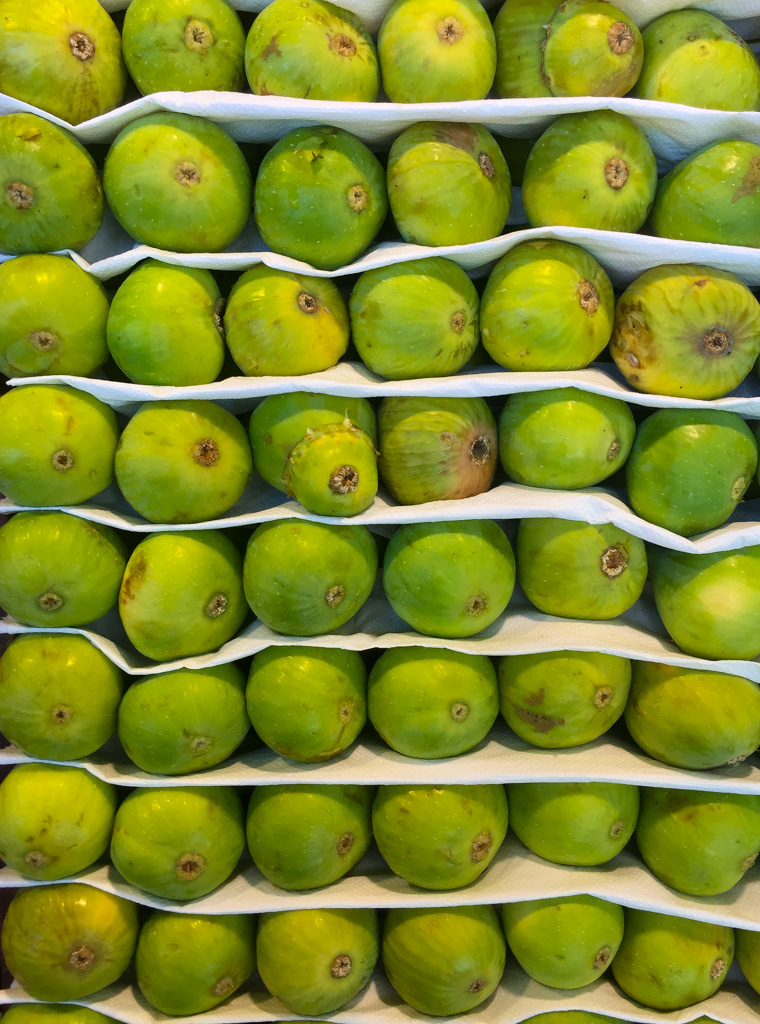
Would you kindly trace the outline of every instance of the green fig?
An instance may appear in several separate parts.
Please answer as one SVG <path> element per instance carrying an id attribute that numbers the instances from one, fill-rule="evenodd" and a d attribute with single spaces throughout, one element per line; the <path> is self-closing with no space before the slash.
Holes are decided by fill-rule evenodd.
<path id="1" fill-rule="evenodd" d="M 737 929 L 735 933 L 736 941 L 736 958 L 745 978 L 756 992 L 760 992 L 760 932 Z"/>
<path id="2" fill-rule="evenodd" d="M 603 653 L 563 651 L 507 656 L 499 662 L 498 673 L 501 712 L 508 726 L 521 738 L 535 746 L 547 749 L 562 749 L 583 745 L 601 736 L 619 719 L 626 705 L 631 681 L 631 664 L 628 659 Z"/>
<path id="3" fill-rule="evenodd" d="M 8 260 L 0 265 L 0 304 L 4 312 L 0 325 L 0 372 L 9 377 L 48 373 L 90 376 L 107 360 L 106 328 L 109 306 L 106 291 L 97 279 L 83 270 L 69 257 L 40 254 L 34 254 Z"/>
<path id="4" fill-rule="evenodd" d="M 546 36 L 541 48 L 542 75 L 549 90 L 553 96 L 623 96 L 634 86 L 639 76 L 644 55 L 642 36 L 633 20 L 619 8 L 601 0 L 564 0 L 556 9 L 546 27 Z"/>
<path id="5" fill-rule="evenodd" d="M 3 1019 L 8 1024 L 113 1024 L 114 1019 L 86 1007 L 72 1005 L 40 1004 L 24 1003 L 5 1009 Z"/>
<path id="6" fill-rule="evenodd" d="M 377 493 L 378 477 L 377 457 L 373 440 L 369 435 L 346 419 L 342 424 L 329 424 L 322 429 L 310 430 L 290 449 L 282 479 L 287 493 L 312 513 L 323 516 L 353 516 L 371 507 Z"/>
<path id="7" fill-rule="evenodd" d="M 535 1024 L 614 1024 L 619 1018 L 612 1017 L 594 1012 L 581 1010 L 571 1010 L 567 1011 L 553 1011 L 533 1016 L 525 1019 Z M 698 1018 L 699 1024 L 707 1024 L 708 1018 Z"/>
<path id="8" fill-rule="evenodd" d="M 504 0 L 494 22 L 497 51 L 497 66 L 495 80 L 496 95 L 503 98 L 529 98 L 548 97 L 552 95 L 542 73 L 541 58 L 541 44 L 545 42 L 547 25 L 551 20 L 558 6 L 557 0 Z"/>

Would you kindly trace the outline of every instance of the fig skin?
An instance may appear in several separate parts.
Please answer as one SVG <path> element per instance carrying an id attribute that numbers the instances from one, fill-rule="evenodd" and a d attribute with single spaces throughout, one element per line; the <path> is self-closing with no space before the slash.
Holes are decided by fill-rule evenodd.
<path id="1" fill-rule="evenodd" d="M 0 372 L 9 377 L 21 377 L 45 373 L 90 376 L 107 360 L 106 327 L 109 305 L 105 288 L 97 279 L 83 270 L 70 257 L 42 254 L 30 254 L 0 263 L 0 305 L 4 311 L 0 323 Z"/>
<path id="2" fill-rule="evenodd" d="M 542 73 L 541 60 L 541 44 L 545 41 L 546 26 L 551 20 L 558 6 L 557 0 L 505 0 L 494 21 L 494 26 L 497 50 L 497 66 L 494 85 L 497 96 L 504 98 L 531 98 L 548 97 L 552 95 Z"/>
<path id="3" fill-rule="evenodd" d="M 736 958 L 745 978 L 756 992 L 760 993 L 760 933 L 752 931 L 736 929 Z"/>
<path id="4" fill-rule="evenodd" d="M 349 517 L 359 514 L 373 504 L 378 489 L 378 472 L 376 450 L 371 437 L 346 419 L 342 424 L 331 424 L 320 430 L 310 431 L 293 446 L 288 456 L 282 479 L 288 495 L 295 498 L 305 508 L 316 515 Z"/>
<path id="5" fill-rule="evenodd" d="M 245 72 L 253 94 L 284 96 L 320 100 L 373 102 L 377 99 L 380 86 L 380 75 L 375 44 L 359 17 L 350 11 L 324 0 L 274 0 L 257 15 L 248 35 L 245 46 Z"/>
<path id="6" fill-rule="evenodd" d="M 114 1019 L 89 1008 L 74 1005 L 40 1004 L 24 1003 L 7 1008 L 4 1013 L 3 1018 L 9 1024 L 110 1024 Z"/>

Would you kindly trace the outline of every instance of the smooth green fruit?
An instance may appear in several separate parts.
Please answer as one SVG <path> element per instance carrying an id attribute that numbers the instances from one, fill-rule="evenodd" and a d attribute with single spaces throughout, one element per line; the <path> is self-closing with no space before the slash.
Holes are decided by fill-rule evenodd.
<path id="1" fill-rule="evenodd" d="M 289 636 L 312 636 L 332 632 L 351 618 L 367 600 L 373 588 L 377 571 L 377 548 L 373 538 L 365 526 L 345 526 L 293 520 L 275 520 L 258 527 L 248 542 L 243 571 L 246 598 L 254 614 L 271 629 Z"/>
<path id="2" fill-rule="evenodd" d="M 510 826 L 522 843 L 535 854 L 554 863 L 581 866 L 592 866 L 607 863 L 624 848 L 634 831 L 639 811 L 639 790 L 635 786 L 610 783 L 587 782 L 571 783 L 524 783 L 507 786 L 507 794 L 510 810 Z"/>
<path id="3" fill-rule="evenodd" d="M 374 102 L 377 98 L 380 84 L 377 54 L 371 36 L 358 16 L 350 11 L 323 0 L 274 0 L 256 16 L 248 36 L 245 48 L 245 72 L 253 94 L 285 96 L 318 100 Z"/>
<path id="4" fill-rule="evenodd" d="M 676 264 L 656 267 L 644 272 L 619 298 L 610 350 L 618 368 L 631 386 L 642 392 L 697 399 L 713 399 L 728 394 L 748 375 L 760 351 L 760 304 L 746 285 L 730 272 L 688 264 Z"/>
<path id="5" fill-rule="evenodd" d="M 350 304 L 352 339 L 362 360 L 374 373 L 392 380 L 453 375 L 471 358 L 478 344 L 478 294 L 472 282 L 457 264 L 438 256 L 391 265 L 367 271 L 359 277 L 351 293 Z"/>
<path id="6" fill-rule="evenodd" d="M 140 653 L 158 662 L 213 651 L 232 638 L 246 617 L 247 613 L 242 576 L 242 560 L 238 550 L 228 536 L 220 531 L 204 530 L 151 534 L 137 545 L 127 565 L 119 594 L 119 612 L 127 636 Z"/>
<path id="7" fill-rule="evenodd" d="M 531 371 L 582 369 L 598 357 L 609 341 L 613 326 L 615 302 L 612 285 L 605 271 L 590 254 L 577 246 L 557 240 L 541 240 L 520 243 L 499 260 L 488 279 L 481 303 L 481 340 L 489 355 L 505 369 Z"/>
<path id="8" fill-rule="evenodd" d="M 153 911 L 141 929 L 136 951 L 135 963 L 138 986 L 146 1000 L 161 1013 L 186 1016 L 212 1009 L 241 987 L 255 967 L 255 919 L 252 915 L 232 914 L 202 916 Z"/>
<path id="9" fill-rule="evenodd" d="M 280 999 L 291 1012 L 312 1016 L 329 1013 L 340 1008 L 357 994 L 369 980 L 378 958 L 378 931 L 377 912 L 372 909 L 316 909 L 265 913 L 260 916 L 257 938 L 257 962 L 262 981 L 271 994 Z"/>
<path id="10" fill-rule="evenodd" d="M 760 146 L 740 139 L 731 139 L 709 144 L 691 154 L 674 167 L 660 182 L 652 212 L 652 227 L 655 234 L 665 237 L 715 243 L 758 247 L 760 230 Z"/>
<path id="11" fill-rule="evenodd" d="M 727 111 L 755 111 L 760 105 L 760 72 L 751 48 L 720 19 L 703 10 L 687 9 L 668 13 L 651 22 L 643 32 L 645 57 L 640 77 L 633 93 L 636 97 Z"/>
<path id="12" fill-rule="evenodd" d="M 243 58 L 245 43 L 245 34 L 238 15 L 225 0 L 133 0 L 124 15 L 123 32 L 123 53 L 128 70 L 139 91 L 144 95 L 164 91 L 183 91 L 208 90 L 241 91 L 244 84 Z"/>
<path id="13" fill-rule="evenodd" d="M 583 745 L 604 734 L 620 717 L 626 705 L 631 681 L 631 664 L 628 659 L 603 653 L 557 651 L 546 654 L 511 655 L 501 660 L 498 669 L 501 712 L 508 726 L 521 738 L 535 746 L 548 749 L 561 749 Z"/>
<path id="14" fill-rule="evenodd" d="M 86 869 L 108 849 L 117 801 L 116 789 L 79 767 L 30 763 L 13 767 L 0 785 L 0 856 L 7 865 L 27 877 L 40 881 L 56 880 Z"/>
<path id="15" fill-rule="evenodd" d="M 385 219 L 388 205 L 382 167 L 372 152 L 358 139 L 338 127 L 297 128 L 278 141 L 262 160 L 255 186 L 254 209 L 257 226 L 265 243 L 274 251 L 303 261 L 318 269 L 333 269 L 350 263 L 370 245 Z"/>
<path id="16" fill-rule="evenodd" d="M 334 648 L 291 647 L 278 645 L 264 649 L 253 656 L 246 692 L 248 714 L 258 737 L 278 754 L 294 761 L 316 762 L 330 759 L 343 751 L 356 739 L 366 721 L 366 670 L 361 656 L 356 652 Z"/>
<path id="17" fill-rule="evenodd" d="M 182 775 L 214 767 L 233 754 L 248 732 L 250 725 L 245 706 L 245 676 L 235 663 L 195 670 L 181 669 L 174 672 L 136 678 L 128 689 L 119 708 L 118 721 L 119 738 L 129 758 L 145 771 L 163 775 Z"/>
<path id="18" fill-rule="evenodd" d="M 723 983 L 733 960 L 734 948 L 734 930 L 721 925 L 656 913 L 626 908 L 624 938 L 612 967 L 612 973 L 623 992 L 645 1006 L 657 1010 L 671 1010 L 690 1006 L 713 995 Z"/>
<path id="19" fill-rule="evenodd" d="M 471 655 L 446 649 L 437 650 L 420 647 L 405 647 L 386 650 L 373 666 L 368 682 L 368 710 L 370 721 L 385 742 L 396 751 L 409 757 L 430 758 L 455 757 L 484 740 L 498 713 L 498 694 L 496 674 L 491 661 L 483 655 Z"/>
<path id="20" fill-rule="evenodd" d="M 137 906 L 130 901 L 81 883 L 62 883 L 19 890 L 8 907 L 2 927 L 2 951 L 8 968 L 16 981 L 32 998 L 47 1001 L 65 1001 L 84 998 L 115 982 L 124 972 L 131 960 L 137 940 L 139 927 Z"/>
<path id="21" fill-rule="evenodd" d="M 383 928 L 382 945 L 383 966 L 390 982 L 404 1001 L 423 1014 L 449 1017 L 469 1010 L 482 1003 L 495 991 L 503 974 L 506 956 L 506 946 L 495 909 L 491 906 L 475 906 L 456 907 L 394 908 L 388 911 Z"/>
<path id="22" fill-rule="evenodd" d="M 732 551 L 701 554 L 678 552 L 659 548 L 652 551 L 650 577 L 656 606 L 668 634 L 681 650 L 697 657 L 717 659 L 752 659 L 760 653 L 760 544 Z"/>
<path id="23" fill-rule="evenodd" d="M 71 258 L 53 255 L 34 254 L 9 260 L 0 265 L 0 305 L 4 311 L 0 323 L 0 372 L 9 377 L 41 374 L 45 372 L 89 376 L 108 358 L 105 332 L 109 306 L 106 291 L 97 279 L 83 270 Z"/>
<path id="24" fill-rule="evenodd" d="M 452 785 L 437 787 L 409 787 L 401 785 L 384 785 L 379 788 L 372 810 L 373 833 L 381 854 L 392 871 L 410 884 L 437 891 L 456 889 L 472 882 L 484 872 L 496 854 L 506 836 L 508 819 L 507 799 L 502 785 Z"/>
<path id="25" fill-rule="evenodd" d="M 556 9 L 546 28 L 545 40 L 541 50 L 542 74 L 549 90 L 553 96 L 623 96 L 635 85 L 640 73 L 644 52 L 642 37 L 636 25 L 621 9 L 601 0 L 565 0 Z"/>
<path id="26" fill-rule="evenodd" d="M 646 753 L 660 761 L 681 768 L 703 770 L 743 761 L 760 746 L 760 688 L 750 680 L 739 676 L 647 662 L 633 662 L 630 695 L 624 713 L 626 726 L 634 740 Z"/>
<path id="27" fill-rule="evenodd" d="M 573 489 L 593 486 L 608 478 L 624 464 L 631 450 L 636 430 L 634 418 L 628 406 L 621 400 L 585 392 L 569 387 L 513 395 L 509 397 L 499 420 L 499 457 L 505 472 L 517 483 L 538 487 Z"/>
<path id="28" fill-rule="evenodd" d="M 760 992 L 760 932 L 737 929 L 735 933 L 736 941 L 736 958 L 745 978 L 756 992 Z"/>
<path id="29" fill-rule="evenodd" d="M 211 787 L 145 788 L 134 790 L 125 798 L 117 811 L 111 845 L 111 858 L 115 868 L 129 883 L 146 892 L 169 900 L 190 900 L 206 895 L 223 883 L 233 872 L 244 849 L 244 812 L 240 797 L 234 788 L 226 786 Z"/>
<path id="30" fill-rule="evenodd" d="M 138 119 L 123 129 L 113 142 L 106 157 L 103 180 L 109 206 L 122 227 L 138 242 L 161 249 L 185 252 L 220 252 L 236 239 L 247 222 L 251 206 L 251 172 L 238 145 L 223 128 L 203 118 L 180 113 L 158 112 Z"/>
<path id="31" fill-rule="evenodd" d="M 370 507 L 374 501 L 378 485 L 377 457 L 373 440 L 369 435 L 346 419 L 342 424 L 331 424 L 320 430 L 310 431 L 293 446 L 289 453 L 282 479 L 287 493 L 312 513 L 323 516 L 353 516 Z"/>
<path id="32" fill-rule="evenodd" d="M 526 1019 L 537 1024 L 612 1024 L 619 1019 L 589 1011 L 576 1010 L 568 1011 L 554 1011 L 533 1016 Z M 707 1024 L 708 1018 L 698 1018 L 699 1024 Z"/>
<path id="33" fill-rule="evenodd" d="M 496 67 L 496 43 L 490 20 L 479 0 L 437 0 L 433 4 L 427 0 L 396 0 L 386 13 L 378 37 L 378 49 L 385 93 L 392 102 L 405 103 L 447 102 L 484 99 L 491 89 Z"/>
<path id="34" fill-rule="evenodd" d="M 413 628 L 424 634 L 448 638 L 467 637 L 480 632 L 495 622 L 505 609 L 512 595 L 515 579 L 515 564 L 511 546 L 500 526 L 489 520 L 407 524 L 397 529 L 386 550 L 383 572 L 383 584 L 386 596 L 394 611 Z"/>
<path id="35" fill-rule="evenodd" d="M 698 533 L 717 527 L 729 518 L 743 497 L 755 474 L 758 457 L 757 443 L 748 425 L 735 413 L 709 410 L 661 409 L 650 415 L 639 425 L 630 458 L 626 466 L 626 481 L 629 500 L 635 512 L 649 522 L 683 535 Z"/>
<path id="36" fill-rule="evenodd" d="M 655 876 L 678 892 L 698 896 L 713 896 L 726 893 L 735 886 L 754 863 L 760 851 L 760 796 L 734 793 L 718 793 L 671 789 L 642 788 L 640 812 L 636 830 L 636 842 L 644 861 Z"/>
<path id="37" fill-rule="evenodd" d="M 396 500 L 403 504 L 418 504 L 430 501 L 464 498 L 483 493 L 491 487 L 497 463 L 497 433 L 495 421 L 486 401 L 481 398 L 438 398 L 388 397 L 382 400 L 378 413 L 379 441 L 379 467 L 383 482 Z"/>
<path id="38" fill-rule="evenodd" d="M 366 398 L 340 397 L 302 392 L 269 395 L 254 409 L 249 424 L 249 436 L 256 470 L 266 482 L 284 492 L 283 476 L 290 451 L 309 431 L 321 430 L 332 424 L 341 424 L 347 419 L 375 440 L 377 433 L 375 412 Z"/>
<path id="39" fill-rule="evenodd" d="M 36 0 L 32 19 L 29 5 L 22 0 L 3 0 L 3 30 L 0 36 L 0 92 L 34 105 L 71 124 L 77 124 L 112 110 L 120 103 L 127 83 L 127 76 L 122 56 L 119 32 L 111 18 L 96 0 Z"/>
<path id="40" fill-rule="evenodd" d="M 349 339 L 349 319 L 346 304 L 334 281 L 269 268 L 262 263 L 244 273 L 233 286 L 224 316 L 226 339 L 232 357 L 245 376 L 284 375 L 300 375 L 319 372 L 336 364 L 346 351 Z"/>
<path id="41" fill-rule="evenodd" d="M 399 232 L 405 241 L 427 246 L 456 245 L 481 241 L 499 235 L 504 227 L 511 204 L 511 184 L 507 164 L 495 139 L 481 124 L 423 122 L 409 127 L 393 142 L 388 159 L 387 183 L 390 206 Z"/>
<path id="42" fill-rule="evenodd" d="M 72 760 L 88 756 L 105 743 L 115 731 L 119 704 L 124 686 L 122 674 L 114 664 L 85 638 L 77 635 L 36 633 L 17 636 L 0 657 L 0 729 L 7 739 L 31 757 L 57 761 Z"/>
<path id="43" fill-rule="evenodd" d="M 225 352 L 221 314 L 224 304 L 217 284 L 209 271 L 198 268 L 175 266 L 151 259 L 140 264 L 119 287 L 112 301 L 107 327 L 108 348 L 116 364 L 131 381 L 139 384 L 185 386 L 212 383 L 221 371 Z"/>
<path id="44" fill-rule="evenodd" d="M 624 913 L 619 905 L 588 895 L 578 895 L 505 904 L 500 911 L 508 946 L 522 968 L 535 981 L 555 989 L 576 989 L 590 984 L 605 972 L 617 952 L 623 937 Z"/>
<path id="45" fill-rule="evenodd" d="M 552 95 L 543 77 L 541 63 L 541 44 L 545 41 L 546 27 L 557 9 L 557 0 L 505 0 L 494 21 L 497 50 L 497 67 L 495 81 L 496 95 L 503 98 L 521 98 L 548 97 Z"/>
<path id="46" fill-rule="evenodd" d="M 80 142 L 69 132 L 34 114 L 18 113 L 0 116 L 0 179 L 4 193 L 0 205 L 0 251 L 14 255 L 64 249 L 79 250 L 94 238 L 102 222 L 104 211 L 103 191 L 93 158 Z"/>
<path id="47" fill-rule="evenodd" d="M 28 625 L 44 627 L 83 626 L 103 616 L 115 605 L 122 576 L 127 561 L 125 544 L 118 533 L 109 527 L 88 522 L 62 512 L 19 512 L 0 527 L 0 604 L 11 616 Z"/>
<path id="48" fill-rule="evenodd" d="M 345 875 L 366 853 L 372 838 L 371 815 L 371 789 L 365 786 L 345 785 L 296 784 L 292 785 L 258 786 L 254 789 L 248 807 L 246 826 L 248 848 L 258 869 L 274 885 L 290 890 L 311 889 L 331 884 Z"/>
<path id="49" fill-rule="evenodd" d="M 57 506 L 72 505 L 87 501 L 110 484 L 114 478 L 113 462 L 119 433 L 115 414 L 108 406 L 85 392 L 59 385 L 31 385 L 7 391 L 0 399 L 0 490 L 17 505 L 38 506 Z"/>
<path id="50" fill-rule="evenodd" d="M 635 123 L 616 111 L 598 111 L 566 114 L 558 118 L 544 133 L 532 149 L 525 168 L 522 194 L 525 211 L 532 227 L 563 225 L 615 231 L 636 232 L 643 226 L 654 198 L 657 179 L 656 161 L 645 135 Z"/>
<path id="51" fill-rule="evenodd" d="M 644 542 L 612 524 L 593 525 L 562 519 L 522 519 L 518 531 L 516 551 L 518 577 L 526 596 L 538 609 L 546 614 L 578 619 L 607 620 L 617 617 L 635 604 L 642 592 L 647 576 L 647 556 Z"/>
<path id="52" fill-rule="evenodd" d="M 114 1019 L 88 1008 L 73 1005 L 37 1004 L 25 1003 L 5 1009 L 3 1019 L 8 1024 L 110 1024 Z"/>

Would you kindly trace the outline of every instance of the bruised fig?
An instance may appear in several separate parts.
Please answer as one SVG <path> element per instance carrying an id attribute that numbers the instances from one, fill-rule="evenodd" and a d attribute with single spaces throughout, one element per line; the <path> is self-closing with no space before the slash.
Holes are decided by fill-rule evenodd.
<path id="1" fill-rule="evenodd" d="M 308 430 L 305 436 L 293 446 L 288 455 L 282 480 L 288 495 L 295 498 L 310 512 L 325 516 L 353 516 L 367 509 L 373 503 L 377 490 L 377 461 L 373 439 L 347 419 L 341 424 L 330 424 L 320 430 Z"/>

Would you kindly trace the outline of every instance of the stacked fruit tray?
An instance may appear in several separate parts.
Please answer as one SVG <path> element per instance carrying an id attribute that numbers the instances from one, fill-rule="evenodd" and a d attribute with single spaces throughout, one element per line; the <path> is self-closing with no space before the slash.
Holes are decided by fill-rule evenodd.
<path id="1" fill-rule="evenodd" d="M 456 0 L 457 18 L 427 0 L 354 1 L 351 15 L 316 0 L 172 0 L 184 24 L 184 88 L 181 93 L 157 54 L 159 0 L 108 0 L 88 28 L 68 37 L 77 61 L 104 60 L 98 109 L 77 106 L 88 93 L 51 88 L 38 65 L 30 92 L 18 45 L 37 11 L 0 2 L 0 187 L 0 368 L 11 381 L 0 401 L 0 633 L 13 638 L 0 660 L 0 768 L 0 887 L 16 890 L 2 928 L 2 952 L 15 984 L 0 994 L 10 1024 L 107 1024 L 148 1024 L 169 1018 L 228 1024 L 302 1018 L 364 1024 L 470 1017 L 493 1024 L 552 1014 L 542 1024 L 603 1024 L 604 1019 L 755 1022 L 760 1008 L 760 659 L 760 382 L 760 70 L 741 38 L 760 37 L 760 0 L 722 0 L 671 23 L 678 1 L 508 0 L 495 19 L 496 44 L 458 62 L 459 17 L 489 36 L 491 20 L 474 0 Z M 359 54 L 365 62 L 345 100 L 329 96 L 332 63 L 301 82 L 313 46 L 326 35 L 331 62 Z M 448 70 L 417 75 L 412 45 L 432 6 Z M 210 17 L 231 47 L 217 81 L 190 82 L 208 51 Z M 698 45 L 732 75 L 690 80 Z M 676 61 L 682 45 L 687 60 L 654 86 L 657 49 Z M 299 29 L 275 19 L 301 7 Z M 124 92 L 126 64 L 141 98 Z"/>

